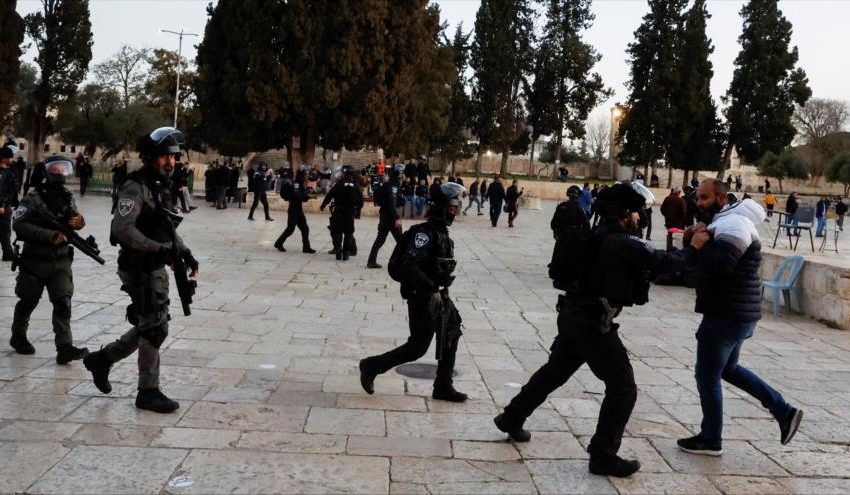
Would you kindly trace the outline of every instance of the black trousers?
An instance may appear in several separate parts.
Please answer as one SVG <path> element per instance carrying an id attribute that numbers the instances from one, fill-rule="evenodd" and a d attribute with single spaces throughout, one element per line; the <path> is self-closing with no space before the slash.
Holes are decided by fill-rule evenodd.
<path id="1" fill-rule="evenodd" d="M 384 244 L 389 234 L 391 233 L 396 243 L 398 243 L 402 235 L 401 229 L 395 226 L 395 220 L 388 220 L 380 219 L 378 226 L 378 233 L 372 246 L 368 260 L 368 263 L 376 263 L 379 250 Z"/>
<path id="2" fill-rule="evenodd" d="M 0 215 L 0 249 L 2 249 L 2 258 L 8 260 L 12 258 L 13 254 L 13 250 L 11 242 L 11 228 L 12 208 L 7 206 L 4 213 Z"/>
<path id="3" fill-rule="evenodd" d="M 439 293 L 435 293 L 427 298 L 407 299 L 410 337 L 404 344 L 383 354 L 365 359 L 365 366 L 370 373 L 382 374 L 399 365 L 418 360 L 426 354 L 437 329 L 442 315 L 443 304 Z M 455 340 L 452 346 L 444 350 L 438 364 L 434 388 L 450 387 L 453 382 L 453 374 L 458 340 Z"/>
<path id="4" fill-rule="evenodd" d="M 343 253 L 347 253 L 353 255 L 355 249 L 353 245 L 354 221 L 354 212 L 337 211 L 335 210 L 331 217 L 331 236 L 334 249 L 338 252 Z"/>
<path id="5" fill-rule="evenodd" d="M 490 208 L 490 212 L 491 226 L 496 227 L 500 216 L 502 212 L 502 207 L 503 205 L 501 201 L 491 201 Z"/>
<path id="6" fill-rule="evenodd" d="M 585 362 L 595 376 L 604 382 L 606 386 L 596 430 L 587 449 L 590 455 L 603 457 L 616 454 L 620 447 L 623 434 L 636 400 L 637 392 L 633 371 L 626 350 L 614 326 L 606 333 L 601 332 L 599 323 L 602 312 L 578 309 L 565 302 L 558 315 L 558 334 L 553 343 L 548 361 L 532 375 L 527 383 L 505 409 L 506 418 L 513 424 L 521 426 L 527 417 L 546 400 L 547 396 L 564 384 Z"/>
<path id="7" fill-rule="evenodd" d="M 226 197 L 226 193 L 227 189 L 226 186 L 216 186 L 216 209 L 225 209 L 227 206 Z M 268 211 L 267 200 L 264 194 L 263 200 L 266 211 L 266 215 L 268 218 Z"/>
<path id="8" fill-rule="evenodd" d="M 269 213 L 269 206 L 267 196 L 265 190 L 260 192 L 255 192 L 252 204 L 250 210 L 249 214 L 249 218 L 253 218 L 254 211 L 257 207 L 259 202 L 262 202 L 265 216 L 266 220 L 270 218 Z"/>
<path id="9" fill-rule="evenodd" d="M 291 208 L 288 212 L 287 225 L 283 232 L 273 245 L 282 247 L 285 242 L 294 232 L 297 226 L 301 234 L 303 250 L 310 249 L 309 234 L 309 228 L 303 211 L 292 211 Z"/>
<path id="10" fill-rule="evenodd" d="M 80 197 L 85 196 L 89 180 L 89 178 L 87 177 L 80 177 L 80 183 L 79 181 L 80 189 Z"/>

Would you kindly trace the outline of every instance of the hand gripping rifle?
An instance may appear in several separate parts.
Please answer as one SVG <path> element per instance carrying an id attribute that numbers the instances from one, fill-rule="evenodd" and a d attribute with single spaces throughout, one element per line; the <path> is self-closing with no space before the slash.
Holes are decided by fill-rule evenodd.
<path id="1" fill-rule="evenodd" d="M 57 218 L 35 210 L 29 210 L 29 213 L 39 218 L 41 224 L 46 227 L 59 232 L 67 239 L 68 243 L 84 254 L 88 256 L 103 266 L 106 262 L 100 255 L 100 250 L 93 235 L 90 235 L 84 239 L 77 234 L 75 230 L 65 223 L 60 222 Z"/>
<path id="2" fill-rule="evenodd" d="M 171 251 L 170 255 L 175 281 L 182 307 L 184 316 L 191 316 L 191 311 L 190 306 L 197 287 L 197 281 L 190 279 L 187 274 L 187 266 L 178 247 L 176 229 L 182 221 L 182 217 L 163 208 L 166 214 L 164 223 L 171 240 Z"/>

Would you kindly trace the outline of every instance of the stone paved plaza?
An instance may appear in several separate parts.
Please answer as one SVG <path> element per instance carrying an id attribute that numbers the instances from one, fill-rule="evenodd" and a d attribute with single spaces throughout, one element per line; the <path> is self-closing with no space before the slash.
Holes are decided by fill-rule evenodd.
<path id="1" fill-rule="evenodd" d="M 430 400 L 431 380 L 407 378 L 393 371 L 377 379 L 374 397 L 361 392 L 357 372 L 358 359 L 386 350 L 407 339 L 406 306 L 385 270 L 365 270 L 366 256 L 376 229 L 376 218 L 365 218 L 357 223 L 360 254 L 345 264 L 324 253 L 330 248 L 326 216 L 308 215 L 317 255 L 302 255 L 297 234 L 286 245 L 291 251 L 279 254 L 271 245 L 285 224 L 285 212 L 273 212 L 277 222 L 246 222 L 246 209 L 217 212 L 203 205 L 189 216 L 180 231 L 201 262 L 200 286 L 191 318 L 183 317 L 174 292 L 171 331 L 162 353 L 162 389 L 182 402 L 178 413 L 166 416 L 134 410 L 136 374 L 134 356 L 114 367 L 114 391 L 106 397 L 96 391 L 83 364 L 55 365 L 49 304 L 44 298 L 32 320 L 30 335 L 38 351 L 34 357 L 18 357 L 7 345 L 14 303 L 14 278 L 5 263 L 0 274 L 0 325 L 5 333 L 0 342 L 0 492 L 55 493 L 685 493 L 848 493 L 850 484 L 850 335 L 797 316 L 765 317 L 741 359 L 806 411 L 801 430 L 789 447 L 780 446 L 778 426 L 753 399 L 726 389 L 723 457 L 709 458 L 680 453 L 674 439 L 693 433 L 701 417 L 692 371 L 698 315 L 693 314 L 693 292 L 682 288 L 654 287 L 649 305 L 627 310 L 621 317 L 621 335 L 631 354 L 640 395 L 623 444 L 624 455 L 637 457 L 644 467 L 629 480 L 588 475 L 584 447 L 593 431 L 604 386 L 584 367 L 528 420 L 532 442 L 515 446 L 493 427 L 492 418 L 543 361 L 555 332 L 555 292 L 545 274 L 552 242 L 548 224 L 554 203 L 545 203 L 543 211 L 521 210 L 516 229 L 491 230 L 485 216 L 461 217 L 452 229 L 459 264 L 453 293 L 466 325 L 458 356 L 457 387 L 472 398 L 461 406 Z M 79 202 L 93 233 L 100 239 L 108 264 L 103 268 L 77 254 L 73 324 L 75 339 L 93 350 L 127 330 L 124 314 L 128 299 L 119 289 L 115 249 L 107 245 L 109 199 L 94 195 Z M 389 240 L 378 261 L 385 263 L 394 244 Z M 433 351 L 422 361 L 433 363 Z"/>

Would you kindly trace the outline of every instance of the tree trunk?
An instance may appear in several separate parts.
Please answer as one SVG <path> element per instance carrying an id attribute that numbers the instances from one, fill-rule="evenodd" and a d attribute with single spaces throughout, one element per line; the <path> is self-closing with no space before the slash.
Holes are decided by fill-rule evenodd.
<path id="1" fill-rule="evenodd" d="M 479 178 L 481 174 L 481 147 L 479 143 L 479 147 L 476 158 L 475 170 L 475 174 L 476 178 Z"/>
<path id="2" fill-rule="evenodd" d="M 28 160 L 31 166 L 32 166 L 41 161 L 44 145 L 47 137 L 44 132 L 45 126 L 45 119 L 41 117 L 40 112 L 36 112 L 33 116 L 33 123 L 32 134 L 30 137 L 30 148 L 28 152 Z"/>
<path id="3" fill-rule="evenodd" d="M 650 178 L 651 179 L 649 172 L 649 167 L 651 166 L 647 162 L 644 166 L 643 174 L 644 176 L 644 180 L 647 186 L 650 182 Z"/>
<path id="4" fill-rule="evenodd" d="M 783 194 L 782 180 L 780 179 L 778 179 L 780 190 L 780 194 Z"/>
<path id="5" fill-rule="evenodd" d="M 531 150 L 528 171 L 528 176 L 531 177 L 535 175 L 534 160 L 535 147 L 536 145 L 537 139 L 533 139 L 531 145 Z"/>
<path id="6" fill-rule="evenodd" d="M 672 188 L 673 178 L 673 169 L 672 165 L 668 164 L 668 171 L 667 188 Z"/>
<path id="7" fill-rule="evenodd" d="M 507 178 L 509 170 L 509 162 L 508 162 L 510 151 L 509 149 L 505 149 L 502 154 L 502 157 L 500 169 L 500 177 Z"/>
<path id="8" fill-rule="evenodd" d="M 293 158 L 297 159 L 299 163 L 290 162 L 293 171 L 295 170 L 303 164 L 307 164 L 308 166 L 312 166 L 315 155 L 316 147 L 315 132 L 310 126 L 301 132 L 299 149 L 293 151 Z"/>
<path id="9" fill-rule="evenodd" d="M 730 168 L 731 154 L 734 145 L 730 143 L 727 146 L 725 150 L 718 170 L 717 177 L 719 180 L 723 180 L 725 177 L 725 172 Z"/>
<path id="10" fill-rule="evenodd" d="M 683 184 L 682 186 L 683 188 L 687 186 L 688 184 L 689 172 L 691 172 L 687 169 L 685 169 L 684 172 Z"/>

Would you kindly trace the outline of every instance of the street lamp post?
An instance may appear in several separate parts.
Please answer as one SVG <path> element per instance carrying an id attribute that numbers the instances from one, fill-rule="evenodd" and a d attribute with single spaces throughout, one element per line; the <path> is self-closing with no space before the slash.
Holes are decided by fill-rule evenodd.
<path id="1" fill-rule="evenodd" d="M 177 35 L 179 39 L 177 62 L 177 73 L 175 95 L 174 122 L 173 126 L 176 128 L 177 124 L 179 104 L 179 91 L 180 85 L 181 65 L 182 43 L 183 36 L 193 36 L 198 37 L 198 34 L 190 33 L 185 33 L 182 28 L 179 32 L 163 29 L 161 29 L 160 32 Z"/>

